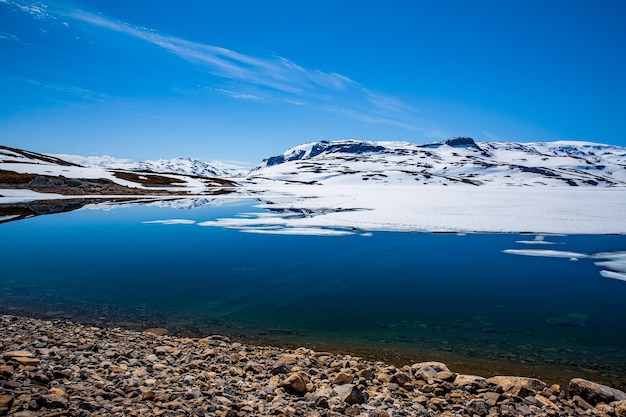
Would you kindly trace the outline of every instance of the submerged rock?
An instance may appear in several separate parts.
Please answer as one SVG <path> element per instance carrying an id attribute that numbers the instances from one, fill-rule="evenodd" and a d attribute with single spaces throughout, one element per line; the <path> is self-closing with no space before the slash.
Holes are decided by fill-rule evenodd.
<path id="1" fill-rule="evenodd" d="M 570 313 L 560 316 L 552 317 L 548 317 L 545 321 L 548 325 L 559 327 L 579 327 L 586 326 L 589 319 L 589 314 L 583 313 Z"/>

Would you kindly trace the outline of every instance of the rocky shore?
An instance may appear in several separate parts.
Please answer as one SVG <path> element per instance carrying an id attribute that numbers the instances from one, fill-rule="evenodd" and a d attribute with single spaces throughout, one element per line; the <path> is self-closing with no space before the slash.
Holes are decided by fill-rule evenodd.
<path id="1" fill-rule="evenodd" d="M 425 362 L 399 368 L 388 364 L 300 348 L 293 350 L 245 345 L 220 336 L 192 339 L 165 335 L 157 329 L 143 332 L 85 326 L 67 321 L 47 321 L 4 315 L 0 319 L 0 414 L 18 417 L 43 416 L 229 416 L 360 416 L 367 417 L 404 416 L 602 416 L 626 417 L 626 393 L 583 379 L 573 378 L 567 386 L 549 385 L 537 379 L 512 376 L 483 377 L 456 373 L 441 362 Z"/>

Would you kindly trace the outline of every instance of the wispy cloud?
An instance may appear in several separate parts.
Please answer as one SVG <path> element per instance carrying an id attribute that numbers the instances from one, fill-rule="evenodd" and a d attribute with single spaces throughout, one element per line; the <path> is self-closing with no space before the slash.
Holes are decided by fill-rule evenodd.
<path id="1" fill-rule="evenodd" d="M 1 31 L 0 32 L 0 39 L 11 41 L 20 42 L 22 41 L 16 36 L 12 34 Z"/>
<path id="2" fill-rule="evenodd" d="M 15 8 L 27 14 L 36 19 L 41 20 L 55 19 L 55 17 L 48 13 L 46 4 L 38 1 L 26 1 L 4 0 L 0 0 L 0 4 L 6 4 Z"/>
<path id="3" fill-rule="evenodd" d="M 244 93 L 220 88 L 215 88 L 214 91 L 225 94 L 233 98 L 244 100 L 258 100 L 259 98 L 258 96 L 251 94 Z"/>
<path id="4" fill-rule="evenodd" d="M 108 100 L 113 97 L 106 95 L 87 89 L 71 85 L 44 83 L 37 80 L 31 79 L 11 77 L 10 79 L 16 82 L 30 85 L 41 88 L 71 96 L 80 97 L 91 101 Z"/>
<path id="5" fill-rule="evenodd" d="M 397 127 L 429 136 L 435 131 L 422 127 L 423 122 L 418 111 L 403 101 L 391 96 L 369 90 L 357 82 L 342 74 L 305 68 L 286 58 L 278 56 L 257 57 L 222 47 L 162 34 L 153 29 L 134 25 L 83 10 L 63 8 L 50 2 L 46 5 L 40 2 L 27 0 L 0 0 L 0 2 L 9 3 L 37 19 L 72 20 L 94 27 L 103 28 L 147 42 L 196 65 L 226 82 L 237 86 L 214 85 L 211 90 L 240 100 L 278 100 L 287 103 L 320 109 L 358 120 Z"/>

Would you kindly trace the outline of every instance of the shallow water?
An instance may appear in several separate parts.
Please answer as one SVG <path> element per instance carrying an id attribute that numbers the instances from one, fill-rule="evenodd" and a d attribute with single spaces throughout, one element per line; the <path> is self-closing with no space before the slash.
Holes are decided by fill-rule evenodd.
<path id="1" fill-rule="evenodd" d="M 0 311 L 142 328 L 163 326 L 176 333 L 195 335 L 223 333 L 253 340 L 377 350 L 446 354 L 472 360 L 540 368 L 549 367 L 622 386 L 626 372 L 626 282 L 602 277 L 595 258 L 566 258 L 523 256 L 502 252 L 511 249 L 547 249 L 588 255 L 626 250 L 626 236 L 547 236 L 541 239 L 554 244 L 538 244 L 533 236 L 502 234 L 446 234 L 382 232 L 344 236 L 312 236 L 255 234 L 194 224 L 144 223 L 152 220 L 181 219 L 199 222 L 260 210 L 251 206 L 251 201 L 231 201 L 221 205 L 207 205 L 187 210 L 133 205 L 106 211 L 86 209 L 0 225 Z"/>

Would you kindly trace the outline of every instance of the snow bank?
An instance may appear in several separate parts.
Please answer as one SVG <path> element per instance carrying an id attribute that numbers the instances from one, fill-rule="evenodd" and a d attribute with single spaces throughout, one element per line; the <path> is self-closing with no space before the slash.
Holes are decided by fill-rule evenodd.
<path id="1" fill-rule="evenodd" d="M 291 227 L 323 227 L 341 229 L 396 231 L 517 233 L 552 234 L 626 234 L 626 189 L 596 189 L 592 188 L 488 187 L 420 185 L 362 184 L 357 183 L 313 185 L 290 184 L 278 186 L 274 180 L 254 187 L 250 186 L 243 189 L 249 195 L 262 201 L 259 207 L 271 209 L 273 214 L 263 219 L 235 218 L 218 220 L 212 225 L 245 227 L 254 224 L 280 224 Z"/>

